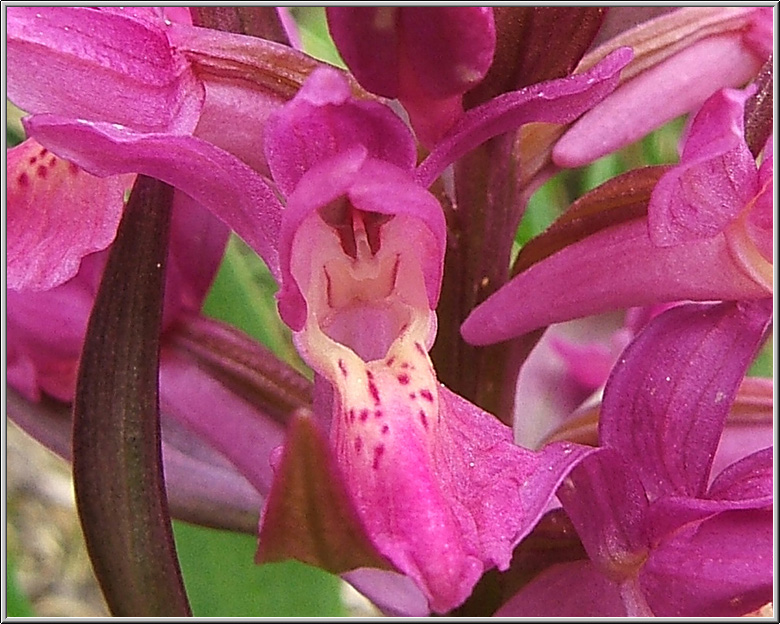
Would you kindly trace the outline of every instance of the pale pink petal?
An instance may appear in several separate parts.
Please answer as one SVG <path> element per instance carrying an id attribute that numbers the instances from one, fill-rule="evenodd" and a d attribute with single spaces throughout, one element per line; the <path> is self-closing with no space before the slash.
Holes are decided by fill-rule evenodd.
<path id="1" fill-rule="evenodd" d="M 741 86 L 757 73 L 764 60 L 744 45 L 741 33 L 720 35 L 700 40 L 657 65 L 646 70 L 623 84 L 579 119 L 556 144 L 553 150 L 553 160 L 559 167 L 576 167 L 585 165 L 628 144 L 638 140 L 667 121 L 695 109 L 719 88 Z"/>

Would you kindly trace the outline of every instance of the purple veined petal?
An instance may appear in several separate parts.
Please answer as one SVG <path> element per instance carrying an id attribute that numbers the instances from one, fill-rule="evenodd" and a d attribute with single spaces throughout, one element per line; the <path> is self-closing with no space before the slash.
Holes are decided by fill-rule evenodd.
<path id="1" fill-rule="evenodd" d="M 585 560 L 553 565 L 528 584 L 495 613 L 495 617 L 523 617 L 527 618 L 542 617 L 625 617 L 627 614 L 618 584 L 611 581 L 595 568 L 592 562 Z"/>
<path id="2" fill-rule="evenodd" d="M 512 432 L 496 419 L 440 384 L 439 393 L 448 423 L 454 449 L 450 449 L 450 486 L 476 520 L 484 556 L 501 570 L 508 568 L 512 550 L 533 528 L 545 512 L 558 487 L 576 465 L 594 452 L 594 448 L 563 442 L 550 444 L 538 451 L 532 451 L 512 443 Z M 452 461 L 461 456 L 459 464 Z"/>
<path id="3" fill-rule="evenodd" d="M 695 108 L 719 88 L 740 86 L 757 73 L 763 61 L 743 45 L 741 32 L 705 38 L 622 84 L 601 102 L 582 116 L 557 143 L 553 150 L 553 161 L 560 167 L 575 167 L 582 166 L 637 140 L 664 123 Z"/>
<path id="4" fill-rule="evenodd" d="M 655 614 L 662 617 L 733 617 L 752 612 L 773 599 L 773 514 L 771 510 L 725 511 L 704 522 L 684 528 L 653 549 L 640 574 L 640 583 L 649 604 Z"/>
<path id="5" fill-rule="evenodd" d="M 342 57 L 363 87 L 372 92 L 388 98 L 405 97 L 404 84 L 412 83 L 434 100 L 462 94 L 477 83 L 485 74 L 492 61 L 495 47 L 495 29 L 491 8 L 477 7 L 417 7 L 409 8 L 387 7 L 371 8 L 334 7 L 326 9 L 329 29 Z"/>
<path id="6" fill-rule="evenodd" d="M 361 568 L 345 574 L 342 577 L 368 599 L 387 616 L 406 617 L 419 617 L 431 615 L 427 599 L 410 578 L 396 572 L 371 568 Z"/>
<path id="7" fill-rule="evenodd" d="M 632 52 L 627 48 L 622 48 L 612 53 L 586 73 L 534 85 L 515 92 L 503 94 L 484 104 L 467 112 L 417 169 L 417 179 L 424 186 L 429 186 L 447 166 L 482 143 L 495 136 L 518 128 L 523 124 L 534 121 L 561 123 L 571 122 L 602 99 L 616 87 L 621 69 L 631 60 Z"/>
<path id="8" fill-rule="evenodd" d="M 108 124 L 96 124 L 59 118 L 51 115 L 37 115 L 24 119 L 27 132 L 53 151 L 97 176 L 110 176 L 129 172 L 145 174 L 163 181 L 186 193 L 197 202 L 214 213 L 262 257 L 275 277 L 279 277 L 277 250 L 281 217 L 281 204 L 268 184 L 257 174 L 235 157 L 211 144 L 191 136 L 158 134 L 139 135 L 129 129 Z"/>
<path id="9" fill-rule="evenodd" d="M 601 449 L 574 468 L 558 490 L 558 496 L 567 514 L 572 521 L 593 564 L 609 578 L 618 583 L 623 583 L 636 576 L 637 571 L 644 561 L 651 546 L 645 525 L 645 517 L 648 507 L 648 501 L 642 484 L 633 470 L 633 465 L 613 449 Z"/>
<path id="10" fill-rule="evenodd" d="M 771 316 L 771 298 L 754 303 L 690 304 L 672 308 L 652 320 L 624 352 L 615 367 L 605 389 L 599 424 L 601 445 L 619 450 L 624 456 L 633 458 L 634 468 L 641 479 L 651 500 L 663 495 L 703 496 L 707 488 L 712 460 L 736 391 L 764 338 Z"/>
<path id="11" fill-rule="evenodd" d="M 755 161 L 744 139 L 744 103 L 755 89 L 740 91 L 724 89 L 709 98 L 695 118 L 685 141 L 681 162 L 661 178 L 652 193 L 648 208 L 648 226 L 652 243 L 661 246 L 670 246 L 693 240 L 715 236 L 725 228 L 757 193 L 757 170 Z"/>
<path id="12" fill-rule="evenodd" d="M 134 176 L 130 175 L 96 178 L 72 164 L 57 157 L 31 138 L 7 151 L 8 194 L 7 199 L 8 215 L 7 286 L 14 290 L 46 290 L 59 285 L 76 275 L 83 257 L 93 252 L 105 249 L 114 239 L 124 203 L 124 194 L 132 185 Z"/>
<path id="13" fill-rule="evenodd" d="M 182 57 L 175 53 L 162 29 L 134 18 L 84 7 L 14 7 L 8 13 L 8 56 L 9 98 L 22 109 L 32 113 L 53 113 L 61 116 L 122 124 L 142 132 L 190 132 L 195 128 L 204 97 L 203 87 Z"/>
<path id="14" fill-rule="evenodd" d="M 658 248 L 650 240 L 645 219 L 636 219 L 601 231 L 567 247 L 523 271 L 474 310 L 460 328 L 466 342 L 479 345 L 503 341 L 551 324 L 619 309 L 676 301 L 753 300 L 771 297 L 771 288 L 748 275 L 734 262 L 725 237 L 694 241 L 674 247 Z"/>
<path id="15" fill-rule="evenodd" d="M 275 181 L 284 194 L 290 196 L 304 173 L 316 165 L 339 153 L 359 145 L 365 147 L 370 156 L 411 171 L 416 161 L 416 146 L 408 128 L 389 108 L 379 103 L 352 99 L 349 83 L 342 73 L 332 68 L 322 68 L 313 72 L 293 100 L 269 119 L 265 140 L 265 153 Z"/>

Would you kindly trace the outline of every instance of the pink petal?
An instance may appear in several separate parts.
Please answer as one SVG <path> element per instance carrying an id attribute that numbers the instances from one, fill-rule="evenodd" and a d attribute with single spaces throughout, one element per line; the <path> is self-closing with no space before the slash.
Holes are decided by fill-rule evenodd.
<path id="1" fill-rule="evenodd" d="M 94 290 L 86 280 L 76 278 L 50 290 L 39 292 L 7 292 L 7 317 L 8 343 L 7 382 L 30 401 L 39 401 L 43 392 L 65 402 L 73 401 L 78 360 L 85 335 L 87 322 L 94 300 Z"/>
<path id="2" fill-rule="evenodd" d="M 771 319 L 771 299 L 754 303 L 690 304 L 670 309 L 652 320 L 624 352 L 614 369 L 605 389 L 599 424 L 600 443 L 633 458 L 633 464 L 652 499 L 662 495 L 703 496 L 707 487 L 712 459 L 734 396 L 747 368 L 764 339 L 767 326 Z"/>
<path id="3" fill-rule="evenodd" d="M 124 124 L 139 131 L 163 131 L 190 132 L 195 128 L 204 96 L 203 87 L 182 57 L 175 53 L 162 29 L 131 17 L 82 7 L 15 7 L 8 12 L 8 58 L 9 98 L 22 109 L 32 113 L 54 113 L 60 116 Z"/>
<path id="4" fill-rule="evenodd" d="M 486 74 L 492 62 L 495 49 L 495 28 L 492 7 L 437 7 L 403 7 L 399 12 L 400 45 L 406 62 L 401 67 L 401 72 L 413 72 L 413 80 L 417 87 L 434 100 L 464 93 L 476 85 Z M 402 76 L 400 97 L 404 97 L 404 83 L 409 79 Z"/>
<path id="5" fill-rule="evenodd" d="M 204 440 L 226 457 L 259 493 L 268 495 L 273 476 L 269 460 L 272 450 L 282 444 L 285 431 L 280 424 L 272 420 L 256 407 L 238 396 L 217 380 L 172 349 L 165 349 L 160 374 L 161 409 L 183 427 Z"/>
<path id="6" fill-rule="evenodd" d="M 556 144 L 553 150 L 553 160 L 559 167 L 576 167 L 585 165 L 641 138 L 667 121 L 695 109 L 719 88 L 741 86 L 757 73 L 763 61 L 744 45 L 741 32 L 704 38 L 620 85 L 615 91 L 579 119 Z"/>
<path id="7" fill-rule="evenodd" d="M 719 474 L 707 492 L 707 497 L 714 500 L 729 501 L 752 501 L 755 506 L 772 506 L 774 489 L 773 484 L 773 450 L 770 446 L 747 456 L 727 468 Z"/>
<path id="8" fill-rule="evenodd" d="M 618 584 L 611 581 L 598 571 L 590 561 L 577 561 L 552 566 L 543 572 L 519 592 L 495 613 L 496 617 L 508 618 L 513 617 L 625 617 L 627 614 Z"/>
<path id="9" fill-rule="evenodd" d="M 716 476 L 726 467 L 748 455 L 773 444 L 774 437 L 773 424 L 773 404 L 774 384 L 771 378 L 762 378 L 746 377 L 740 387 L 713 460 L 712 475 Z"/>
<path id="10" fill-rule="evenodd" d="M 183 436 L 181 430 L 163 414 L 162 425 L 162 449 L 168 498 L 172 514 L 179 519 L 221 529 L 255 533 L 258 509 L 262 503 L 260 495 L 228 461 L 200 438 L 188 432 Z M 72 457 L 71 445 L 72 431 L 70 405 L 50 401 L 43 403 L 25 402 L 12 389 L 7 400 L 8 417 L 34 439 L 67 461 Z"/>
<path id="11" fill-rule="evenodd" d="M 684 300 L 755 300 L 771 296 L 771 291 L 747 275 L 734 261 L 724 237 L 694 241 L 674 247 L 658 248 L 651 242 L 644 219 L 638 219 L 605 229 L 565 248 L 523 271 L 473 311 L 461 327 L 462 336 L 471 344 L 488 344 L 505 340 L 551 324 L 617 309 Z"/>
<path id="12" fill-rule="evenodd" d="M 641 572 L 640 583 L 654 614 L 664 617 L 732 617 L 746 614 L 771 601 L 773 594 L 773 526 L 771 510 L 749 510 L 722 513 L 707 521 L 681 530 L 653 550 Z"/>
<path id="13" fill-rule="evenodd" d="M 72 164 L 57 157 L 31 138 L 7 151 L 8 163 L 8 256 L 7 261 L 8 287 L 15 290 L 46 290 L 65 282 L 77 273 L 82 258 L 86 255 L 106 248 L 113 240 L 121 215 L 125 193 L 133 183 L 133 175 L 96 178 Z"/>
<path id="14" fill-rule="evenodd" d="M 224 223 L 185 193 L 176 191 L 174 197 L 166 273 L 165 300 L 163 327 L 167 328 L 186 314 L 198 314 L 201 309 L 221 263 L 230 232 Z"/>
<path id="15" fill-rule="evenodd" d="M 398 96 L 399 74 L 399 58 L 398 53 L 399 37 L 397 22 L 399 9 L 394 7 L 327 7 L 326 12 L 329 32 L 341 56 L 361 85 L 369 91 L 387 98 L 394 98 Z"/>
<path id="16" fill-rule="evenodd" d="M 335 69 L 320 68 L 314 72 L 291 102 L 272 116 L 266 131 L 265 151 L 274 179 L 285 195 L 290 195 L 304 173 L 314 166 L 335 155 L 359 145 L 365 147 L 369 155 L 406 170 L 411 170 L 416 161 L 416 147 L 408 129 L 390 109 L 376 102 L 360 101 L 350 97 L 350 87 L 346 77 Z"/>
<path id="17" fill-rule="evenodd" d="M 352 585 L 386 615 L 402 617 L 418 617 L 431 615 L 427 600 L 420 590 L 409 577 L 395 572 L 371 568 L 361 568 L 343 575 L 344 579 Z"/>
<path id="18" fill-rule="evenodd" d="M 235 157 L 207 142 L 186 135 L 138 134 L 129 129 L 112 125 L 73 121 L 48 115 L 38 115 L 25 119 L 26 131 L 49 148 L 95 175 L 108 176 L 131 172 L 145 174 L 168 183 L 187 194 L 222 220 L 249 244 L 266 262 L 273 274 L 278 277 L 277 247 L 281 217 L 281 204 L 267 183 L 257 174 Z"/>
<path id="19" fill-rule="evenodd" d="M 648 207 L 648 223 L 651 240 L 658 246 L 670 246 L 697 239 L 713 237 L 722 231 L 757 193 L 757 170 L 755 161 L 744 140 L 744 105 L 751 92 L 724 89 L 709 98 L 695 118 L 686 140 L 680 164 L 664 175 L 654 189 Z"/>
<path id="20" fill-rule="evenodd" d="M 537 84 L 514 92 L 503 94 L 484 104 L 467 112 L 417 169 L 417 178 L 423 186 L 429 186 L 447 166 L 482 143 L 495 136 L 518 128 L 523 124 L 535 121 L 562 123 L 571 122 L 606 96 L 617 84 L 620 72 L 633 55 L 628 48 L 615 51 L 586 73 Z"/>
<path id="21" fill-rule="evenodd" d="M 584 387 L 575 373 L 581 368 L 591 370 L 581 349 L 583 343 L 598 344 L 609 349 L 611 354 L 609 367 L 598 385 L 603 385 L 614 362 L 624 346 L 623 330 L 621 332 L 622 314 L 616 313 L 606 316 L 585 318 L 549 327 L 520 369 L 515 396 L 513 424 L 516 442 L 526 447 L 535 449 L 573 413 L 592 394 L 594 387 Z M 564 344 L 577 354 L 574 362 L 563 355 L 560 347 Z"/>
<path id="22" fill-rule="evenodd" d="M 485 74 L 493 59 L 495 36 L 492 9 L 481 7 L 423 7 L 405 8 L 387 7 L 373 8 L 331 7 L 327 11 L 329 29 L 342 57 L 363 87 L 372 92 L 390 98 L 405 97 L 404 83 L 416 83 L 432 100 L 462 94 L 477 83 Z"/>

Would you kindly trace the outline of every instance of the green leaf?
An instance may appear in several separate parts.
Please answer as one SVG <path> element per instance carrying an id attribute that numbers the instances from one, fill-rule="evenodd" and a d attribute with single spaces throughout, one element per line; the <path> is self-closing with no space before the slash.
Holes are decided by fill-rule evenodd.
<path id="1" fill-rule="evenodd" d="M 748 372 L 748 376 L 759 377 L 773 377 L 773 356 L 774 352 L 773 345 L 773 333 L 770 333 L 764 345 L 759 352 Z"/>
<path id="2" fill-rule="evenodd" d="M 328 30 L 324 7 L 296 7 L 292 9 L 294 17 L 299 27 L 304 51 L 314 57 L 339 67 L 346 69 L 346 65 L 341 58 L 331 38 Z"/>
<path id="3" fill-rule="evenodd" d="M 20 589 L 16 581 L 16 568 L 13 554 L 9 548 L 7 554 L 6 575 L 7 573 L 6 588 L 6 617 L 31 617 L 35 616 L 32 606 Z"/>
<path id="4" fill-rule="evenodd" d="M 253 561 L 256 539 L 250 536 L 199 527 L 180 522 L 174 522 L 174 531 L 181 567 L 194 615 L 199 617 L 338 617 L 346 615 L 340 596 L 341 580 L 335 576 L 313 567 L 293 561 L 273 564 L 255 565 Z"/>

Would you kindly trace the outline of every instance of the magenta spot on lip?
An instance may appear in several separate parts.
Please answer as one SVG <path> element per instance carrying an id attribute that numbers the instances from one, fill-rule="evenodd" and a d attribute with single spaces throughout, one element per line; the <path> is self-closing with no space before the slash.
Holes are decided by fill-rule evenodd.
<path id="1" fill-rule="evenodd" d="M 348 414 L 348 418 L 350 423 L 354 422 L 355 418 L 355 410 L 353 409 L 349 409 Z"/>
<path id="2" fill-rule="evenodd" d="M 372 371 L 366 371 L 367 375 L 369 391 L 374 401 L 375 405 L 380 405 L 381 402 L 377 386 L 374 382 L 374 377 Z"/>
<path id="3" fill-rule="evenodd" d="M 29 163 L 30 165 L 34 165 L 37 162 L 38 158 L 37 156 L 34 156 L 29 158 Z"/>
<path id="4" fill-rule="evenodd" d="M 378 469 L 379 465 L 379 461 L 384 452 L 384 445 L 377 445 L 374 449 L 373 463 L 372 466 L 374 470 Z"/>
<path id="5" fill-rule="evenodd" d="M 383 434 L 387 434 L 389 431 L 389 426 L 387 425 L 383 425 L 381 432 Z"/>
<path id="6" fill-rule="evenodd" d="M 383 412 L 380 410 L 376 410 L 374 413 L 374 417 L 376 418 L 380 418 L 383 416 Z"/>
<path id="7" fill-rule="evenodd" d="M 397 376 L 397 378 L 400 384 L 405 385 L 409 384 L 410 380 L 410 379 L 409 375 L 405 374 L 401 374 Z"/>
<path id="8" fill-rule="evenodd" d="M 37 167 L 36 173 L 38 177 L 43 179 L 47 178 L 48 170 L 45 166 L 41 165 Z"/>
<path id="9" fill-rule="evenodd" d="M 44 157 L 47 153 L 48 155 L 48 149 L 46 148 L 42 148 L 39 152 L 39 156 L 42 157 Z"/>
<path id="10" fill-rule="evenodd" d="M 69 170 L 71 174 L 78 174 L 80 170 L 78 166 L 74 163 L 70 162 L 69 165 Z"/>
<path id="11" fill-rule="evenodd" d="M 53 155 L 48 162 L 47 165 L 50 169 L 51 168 L 55 167 L 57 163 L 57 160 Z"/>
<path id="12" fill-rule="evenodd" d="M 424 411 L 420 410 L 419 414 L 421 422 L 425 429 L 429 428 L 428 427 L 427 415 Z"/>
<path id="13" fill-rule="evenodd" d="M 388 366 L 392 366 L 395 360 L 395 358 L 396 357 L 392 356 L 386 361 L 386 363 Z"/>
<path id="14" fill-rule="evenodd" d="M 338 365 L 341 372 L 344 378 L 348 377 L 347 376 L 347 370 L 345 365 L 342 359 L 338 359 Z"/>
<path id="15" fill-rule="evenodd" d="M 359 416 L 361 421 L 361 422 L 365 422 L 368 419 L 369 415 L 369 410 L 367 409 L 362 409 Z"/>
<path id="16" fill-rule="evenodd" d="M 362 438 L 360 437 L 356 437 L 354 441 L 354 448 L 356 453 L 360 452 L 362 448 Z"/>
<path id="17" fill-rule="evenodd" d="M 412 368 L 410 364 L 408 362 L 404 362 L 401 364 L 401 368 L 403 369 L 407 369 Z"/>
<path id="18" fill-rule="evenodd" d="M 409 394 L 409 398 L 413 400 L 417 399 L 416 398 L 416 393 L 413 392 Z"/>
<path id="19" fill-rule="evenodd" d="M 420 393 L 421 397 L 430 402 L 434 401 L 432 393 L 428 390 L 426 389 L 422 389 L 424 390 L 420 390 Z"/>
<path id="20" fill-rule="evenodd" d="M 26 172 L 22 172 L 17 178 L 17 182 L 20 186 L 24 187 L 28 186 L 29 182 L 29 180 L 28 176 Z"/>

